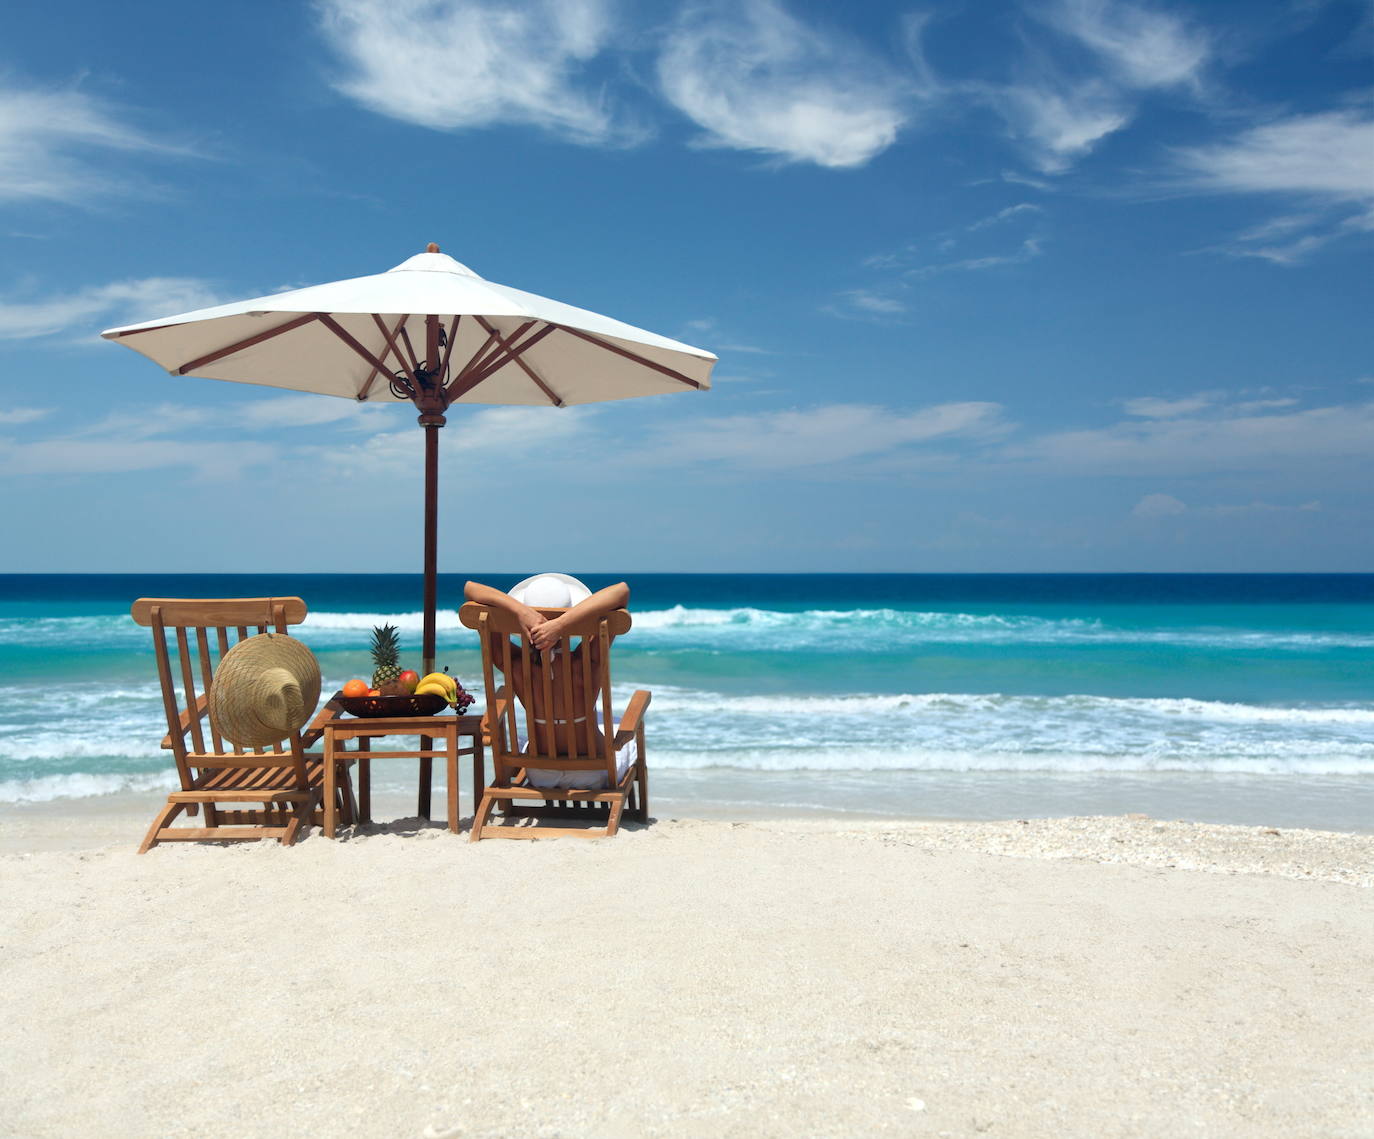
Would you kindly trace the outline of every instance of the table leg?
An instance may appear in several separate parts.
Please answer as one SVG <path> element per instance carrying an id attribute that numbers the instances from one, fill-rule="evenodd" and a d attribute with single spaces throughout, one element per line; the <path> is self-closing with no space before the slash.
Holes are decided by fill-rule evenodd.
<path id="1" fill-rule="evenodd" d="M 326 838 L 333 839 L 336 833 L 337 819 L 337 788 L 336 771 L 337 767 L 336 742 L 331 731 L 327 727 L 323 752 L 323 831 Z"/>
<path id="2" fill-rule="evenodd" d="M 479 728 L 473 735 L 473 760 L 472 764 L 474 811 L 475 816 L 485 788 L 485 778 L 484 745 L 482 732 Z"/>
<path id="3" fill-rule="evenodd" d="M 372 822 L 370 810 L 370 759 L 369 755 L 371 739 L 365 736 L 357 739 L 358 794 L 360 823 L 368 823 Z"/>
<path id="4" fill-rule="evenodd" d="M 459 776 L 459 735 L 456 723 L 446 730 L 445 738 L 447 757 L 447 812 L 448 828 L 451 833 L 459 834 L 460 826 Z"/>
<path id="5" fill-rule="evenodd" d="M 418 816 L 426 821 L 430 820 L 432 780 L 432 757 L 427 756 L 420 758 L 419 783 L 417 812 Z M 427 736 L 420 736 L 420 750 L 425 751 L 432 750 L 432 738 Z"/>

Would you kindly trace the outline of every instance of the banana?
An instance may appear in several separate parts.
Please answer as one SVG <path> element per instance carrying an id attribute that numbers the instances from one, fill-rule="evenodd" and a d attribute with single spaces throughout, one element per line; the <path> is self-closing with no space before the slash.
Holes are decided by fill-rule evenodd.
<path id="1" fill-rule="evenodd" d="M 438 672 L 432 672 L 421 679 L 417 688 L 417 693 L 423 686 L 437 683 L 441 686 L 446 694 L 451 697 L 457 694 L 457 680 L 446 673 Z"/>
<path id="2" fill-rule="evenodd" d="M 422 682 L 415 690 L 415 695 L 421 695 L 432 694 L 441 696 L 445 701 L 451 701 L 454 694 L 445 687 L 436 683 Z"/>

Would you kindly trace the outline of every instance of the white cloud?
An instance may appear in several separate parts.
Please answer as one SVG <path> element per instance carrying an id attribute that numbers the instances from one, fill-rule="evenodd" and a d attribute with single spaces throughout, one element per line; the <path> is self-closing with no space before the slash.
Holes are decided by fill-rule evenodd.
<path id="1" fill-rule="evenodd" d="M 667 37 L 657 68 L 663 96 L 706 131 L 702 145 L 759 151 L 797 162 L 805 161 L 836 169 L 861 166 L 892 145 L 907 120 L 912 89 L 880 62 L 833 30 L 807 26 L 787 12 L 777 0 L 744 0 L 739 6 L 697 5 L 687 11 Z"/>
<path id="2" fill-rule="evenodd" d="M 714 418 L 679 423 L 663 431 L 657 446 L 650 450 L 660 463 L 665 454 L 685 463 L 720 464 L 742 469 L 790 469 L 809 468 L 884 455 L 913 445 L 957 438 L 988 439 L 1007 431 L 999 404 L 982 402 L 965 402 L 938 405 L 911 411 L 859 404 L 834 404 L 805 409 Z"/>
<path id="3" fill-rule="evenodd" d="M 613 31 L 605 0 L 537 0 L 523 4 L 499 0 L 319 0 L 316 6 L 323 34 L 348 67 L 335 84 L 340 91 L 380 114 L 435 129 L 458 130 L 501 124 L 530 125 L 583 145 L 636 142 L 644 133 L 615 112 L 601 91 L 580 80 L 583 69 L 603 51 Z"/>
<path id="4" fill-rule="evenodd" d="M 30 339 L 74 331 L 90 331 L 92 335 L 101 327 L 176 314 L 216 304 L 218 300 L 206 282 L 191 278 L 142 278 L 86 287 L 69 294 L 28 301 L 8 299 L 0 306 L 0 340 Z"/>
<path id="5" fill-rule="evenodd" d="M 1123 128 L 1131 120 L 1131 113 L 1118 88 L 1099 80 L 1089 80 L 1081 83 L 1056 87 L 1048 84 L 1020 84 L 988 89 L 985 96 L 1004 116 L 1015 133 L 1029 149 L 1031 159 L 1043 174 L 1061 174 L 1106 136 Z"/>
<path id="6" fill-rule="evenodd" d="M 1044 243 L 1041 237 L 1033 235 L 1024 239 L 1012 253 L 970 257 L 918 267 L 906 271 L 905 276 L 913 278 L 925 278 L 948 272 L 972 272 L 1026 263 L 1041 255 Z"/>
<path id="7" fill-rule="evenodd" d="M 1247 193 L 1277 193 L 1307 195 L 1320 199 L 1374 205 L 1374 113 L 1349 109 L 1294 116 L 1254 127 L 1226 141 L 1178 151 L 1178 160 L 1202 188 Z"/>
<path id="8" fill-rule="evenodd" d="M 1184 513 L 1189 509 L 1183 502 L 1172 496 L 1160 492 L 1143 496 L 1132 510 L 1132 514 L 1138 517 L 1154 518 L 1174 516 Z"/>
<path id="9" fill-rule="evenodd" d="M 1180 476 L 1231 471 L 1281 470 L 1297 463 L 1309 470 L 1317 464 L 1366 459 L 1374 432 L 1374 402 L 1295 410 L 1278 408 L 1271 413 L 1236 413 L 1236 408 L 1219 407 L 1211 417 L 1186 416 L 1164 419 L 1130 420 L 1100 428 L 1049 433 L 1002 449 L 1002 458 L 1067 473 Z"/>
<path id="10" fill-rule="evenodd" d="M 1128 414 L 1144 418 L 1157 419 L 1173 418 L 1199 411 L 1211 405 L 1215 401 L 1209 396 L 1201 394 L 1194 396 L 1171 400 L 1157 397 L 1141 397 L 1125 401 L 1124 406 Z"/>
<path id="11" fill-rule="evenodd" d="M 991 215 L 974 222 L 966 227 L 968 232 L 975 232 L 1019 216 L 1039 214 L 1043 213 L 1042 207 L 1031 203 L 1022 202 L 1005 208 Z"/>
<path id="12" fill-rule="evenodd" d="M 20 425 L 37 421 L 51 414 L 52 408 L 12 408 L 10 409 L 0 409 L 0 425 Z"/>
<path id="13" fill-rule="evenodd" d="M 1131 124 L 1143 93 L 1172 87 L 1200 91 L 1202 75 L 1213 53 L 1207 36 L 1172 14 L 1126 0 L 1061 0 L 1057 3 L 1031 6 L 1028 11 L 1063 38 L 1043 51 L 1027 54 L 1024 75 L 1007 84 L 980 83 L 969 85 L 969 92 L 998 110 L 1027 151 L 1031 160 L 1043 174 L 1060 174 L 1090 152 L 1105 138 Z M 1060 59 L 1064 40 L 1087 52 L 1087 61 Z"/>
<path id="14" fill-rule="evenodd" d="M 279 459 L 279 449 L 270 446 L 249 443 L 113 437 L 109 434 L 99 438 L 74 436 L 22 442 L 0 439 L 0 472 L 16 475 L 54 475 L 58 476 L 123 473 L 164 469 L 186 469 L 200 477 L 217 478 L 233 477 L 247 467 L 269 465 Z"/>
<path id="15" fill-rule="evenodd" d="M 108 197 L 112 191 L 127 189 L 108 169 L 93 166 L 92 157 L 113 152 L 154 152 L 188 154 L 188 149 L 157 140 L 122 121 L 117 109 L 95 97 L 73 89 L 42 90 L 0 83 L 0 201 L 34 199 L 80 204 Z"/>
<path id="16" fill-rule="evenodd" d="M 1117 0 L 1062 0 L 1058 5 L 1033 8 L 1043 19 L 1097 54 L 1121 84 L 1134 89 L 1161 88 L 1196 85 L 1211 55 L 1211 45 L 1206 34 L 1172 14 Z"/>
<path id="17" fill-rule="evenodd" d="M 1226 140 L 1175 152 L 1179 170 L 1190 185 L 1206 191 L 1288 196 L 1313 208 L 1305 212 L 1282 214 L 1213 248 L 1232 255 L 1261 258 L 1283 266 L 1297 264 L 1332 241 L 1374 229 L 1374 114 L 1364 110 L 1344 109 L 1285 118 L 1256 126 Z"/>

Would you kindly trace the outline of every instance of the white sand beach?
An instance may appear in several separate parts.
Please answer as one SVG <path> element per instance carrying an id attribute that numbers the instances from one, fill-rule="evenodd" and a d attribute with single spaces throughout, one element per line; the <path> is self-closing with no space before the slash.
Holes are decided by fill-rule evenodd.
<path id="1" fill-rule="evenodd" d="M 7 1004 L 0 1026 L 0 1131 L 20 1136 L 119 1135 L 605 1136 L 634 1135 L 1371 1136 L 1374 1122 L 1374 836 L 1157 822 L 1143 817 L 990 823 L 705 822 L 664 820 L 605 841 L 481 842 L 402 820 L 333 842 L 316 832 L 292 850 L 261 842 L 230 847 L 166 846 L 135 856 L 144 818 L 107 812 L 88 827 L 50 810 L 8 814 L 0 869 Z"/>

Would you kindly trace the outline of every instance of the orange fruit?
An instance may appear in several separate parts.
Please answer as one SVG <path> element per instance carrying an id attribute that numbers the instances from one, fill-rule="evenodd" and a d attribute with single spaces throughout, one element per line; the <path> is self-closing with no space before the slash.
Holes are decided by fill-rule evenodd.
<path id="1" fill-rule="evenodd" d="M 343 686 L 342 693 L 345 697 L 358 697 L 367 695 L 369 687 L 365 681 L 356 678 L 350 680 Z"/>

